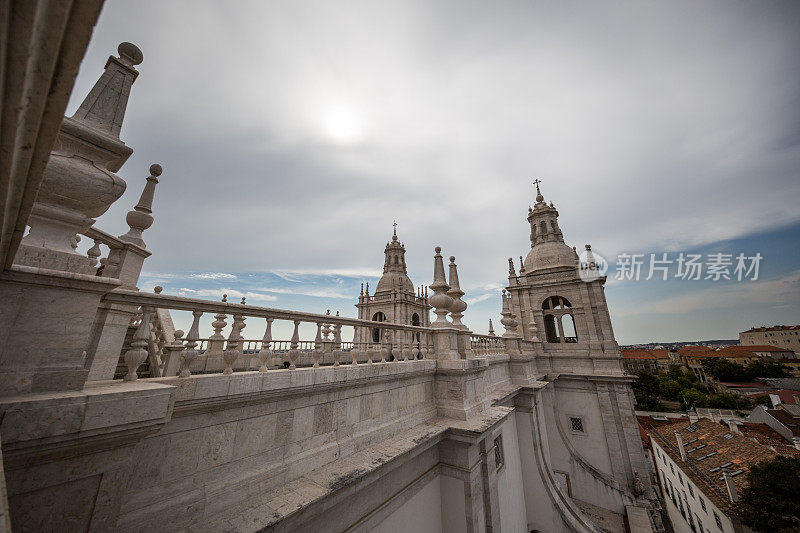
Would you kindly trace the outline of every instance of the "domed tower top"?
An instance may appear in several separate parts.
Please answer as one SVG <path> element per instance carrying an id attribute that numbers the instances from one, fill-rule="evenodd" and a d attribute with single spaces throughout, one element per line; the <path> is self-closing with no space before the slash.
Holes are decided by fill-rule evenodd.
<path id="1" fill-rule="evenodd" d="M 404 246 L 398 239 L 396 230 L 397 224 L 394 222 L 394 230 L 392 240 L 386 244 L 385 251 L 385 261 L 383 271 L 383 275 L 379 281 L 375 293 L 395 290 L 399 290 L 414 293 L 414 286 L 407 274 L 407 270 L 405 260 L 405 250 Z"/>
<path id="2" fill-rule="evenodd" d="M 531 231 L 530 235 L 531 249 L 524 262 L 525 271 L 529 273 L 534 271 L 559 267 L 576 267 L 578 259 L 574 250 L 564 243 L 563 235 L 558 224 L 558 212 L 551 201 L 549 205 L 545 202 L 539 186 L 540 180 L 536 179 L 534 183 L 537 189 L 536 203 L 533 208 L 529 208 L 527 219 L 530 223 Z"/>

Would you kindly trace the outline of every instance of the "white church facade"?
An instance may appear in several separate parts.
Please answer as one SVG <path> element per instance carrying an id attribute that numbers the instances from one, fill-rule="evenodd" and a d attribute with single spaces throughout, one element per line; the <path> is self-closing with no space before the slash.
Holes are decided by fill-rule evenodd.
<path id="1" fill-rule="evenodd" d="M 395 233 L 386 245 L 383 276 L 371 295 L 368 288 L 357 299 L 358 319 L 139 291 L 138 278 L 147 256 L 147 231 L 159 231 L 154 200 L 162 167 L 151 165 L 140 200 L 125 217 L 131 231 L 116 237 L 95 227 L 95 220 L 121 196 L 127 184 L 115 174 L 133 152 L 120 138 L 125 110 L 144 55 L 134 44 L 122 43 L 74 117 L 62 118 L 67 99 L 57 97 L 80 60 L 97 13 L 61 20 L 39 20 L 40 27 L 63 36 L 41 51 L 54 69 L 68 68 L 37 91 L 38 103 L 56 102 L 59 116 L 39 115 L 37 142 L 49 143 L 38 168 L 31 164 L 5 192 L 16 211 L 4 211 L 3 269 L 0 282 L 0 436 L 2 447 L 2 522 L 7 531 L 238 531 L 521 532 L 662 531 L 633 408 L 632 377 L 624 372 L 604 295 L 604 277 L 584 275 L 575 250 L 564 243 L 555 207 L 539 194 L 527 217 L 532 245 L 518 272 L 510 259 L 507 288 L 498 302 L 505 330 L 502 336 L 473 334 L 460 320 L 467 309 L 453 256 L 448 264 L 436 246 L 429 289 L 414 286 L 406 272 L 404 247 Z M 170 312 L 191 312 L 192 326 L 185 332 L 174 329 Z M 31 64 L 15 63 L 5 76 L 32 79 Z M 275 321 L 290 324 L 291 338 L 274 338 Z M 16 19 L 5 31 L 23 31 L 34 19 Z M 17 160 L 28 156 L 14 143 L 1 146 Z M 302 324 L 311 324 L 317 336 L 304 339 Z M 216 333 L 205 339 L 200 333 L 209 323 Z M 88 252 L 79 253 L 79 241 L 93 243 Z"/>

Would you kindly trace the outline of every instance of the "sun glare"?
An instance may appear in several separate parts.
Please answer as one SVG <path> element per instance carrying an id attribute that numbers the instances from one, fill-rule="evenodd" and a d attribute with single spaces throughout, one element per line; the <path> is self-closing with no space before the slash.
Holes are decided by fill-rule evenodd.
<path id="1" fill-rule="evenodd" d="M 326 132 L 334 141 L 345 144 L 355 142 L 361 137 L 361 129 L 359 120 L 357 114 L 350 108 L 341 106 L 332 108 L 328 111 L 326 119 Z"/>

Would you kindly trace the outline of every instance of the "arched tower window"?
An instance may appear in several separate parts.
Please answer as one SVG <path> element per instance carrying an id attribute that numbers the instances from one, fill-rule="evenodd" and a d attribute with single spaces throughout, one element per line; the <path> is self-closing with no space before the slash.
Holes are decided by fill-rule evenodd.
<path id="1" fill-rule="evenodd" d="M 544 314 L 546 341 L 549 343 L 577 343 L 578 341 L 574 319 L 570 302 L 565 298 L 558 296 L 553 296 L 548 298 L 543 302 L 542 307 Z"/>
<path id="2" fill-rule="evenodd" d="M 373 328 L 372 333 L 372 343 L 381 343 L 381 328 Z M 383 312 L 377 312 L 372 316 L 372 321 L 383 322 L 387 320 Z"/>
<path id="3" fill-rule="evenodd" d="M 546 233 L 547 231 L 546 221 L 541 221 L 540 224 L 541 231 L 542 233 Z"/>
<path id="4" fill-rule="evenodd" d="M 415 312 L 411 318 L 411 325 L 416 326 L 421 326 L 420 318 L 419 314 Z M 420 333 L 415 331 L 412 335 L 413 342 L 420 343 Z"/>

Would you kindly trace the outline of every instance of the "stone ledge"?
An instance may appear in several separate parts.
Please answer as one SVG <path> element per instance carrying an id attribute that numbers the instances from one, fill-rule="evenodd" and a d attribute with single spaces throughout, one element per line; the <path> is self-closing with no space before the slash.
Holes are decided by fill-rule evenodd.
<path id="1" fill-rule="evenodd" d="M 400 434 L 377 443 L 369 448 L 331 462 L 296 479 L 279 488 L 250 499 L 228 510 L 224 515 L 218 516 L 206 523 L 193 525 L 192 529 L 200 531 L 259 531 L 271 528 L 279 528 L 282 521 L 294 519 L 304 520 L 302 515 L 310 515 L 312 506 L 318 506 L 321 511 L 328 506 L 327 502 L 341 491 L 346 491 L 355 486 L 366 484 L 386 475 L 403 462 L 424 452 L 445 438 L 471 442 L 503 421 L 514 409 L 504 407 L 495 407 L 470 420 L 455 420 L 438 418 L 411 428 Z"/>
<path id="2" fill-rule="evenodd" d="M 95 438 L 99 435 L 166 423 L 172 414 L 174 388 L 160 383 L 127 382 L 92 384 L 79 391 L 32 394 L 0 398 L 0 431 L 4 447 L 8 455 L 7 459 L 23 448 L 37 448 L 43 445 L 57 444 L 62 448 L 64 441 L 86 438 Z"/>
<path id="3" fill-rule="evenodd" d="M 326 367 L 271 370 L 266 372 L 250 371 L 227 374 L 212 374 L 194 375 L 187 378 L 172 377 L 147 379 L 147 382 L 173 386 L 176 390 L 176 410 L 183 414 L 196 410 L 205 410 L 210 407 L 227 408 L 234 403 L 248 403 L 276 398 L 285 399 L 290 396 L 329 389 L 346 388 L 362 385 L 407 379 L 434 373 L 437 362 L 433 360 L 416 360 L 411 361 L 332 366 Z"/>

